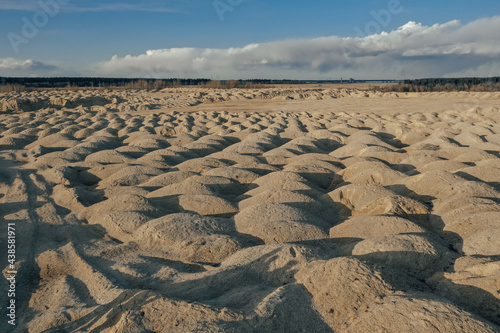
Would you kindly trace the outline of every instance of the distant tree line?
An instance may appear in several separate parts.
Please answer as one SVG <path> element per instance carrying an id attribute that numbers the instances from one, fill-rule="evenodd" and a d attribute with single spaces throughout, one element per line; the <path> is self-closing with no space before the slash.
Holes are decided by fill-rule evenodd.
<path id="1" fill-rule="evenodd" d="M 386 92 L 430 92 L 453 91 L 500 91 L 500 77 L 480 78 L 476 77 L 462 78 L 430 78 L 400 81 L 392 80 L 311 80 L 293 80 L 261 79 L 239 80 L 213 80 L 204 78 L 188 79 L 175 78 L 165 79 L 119 78 L 71 77 L 34 78 L 30 77 L 0 77 L 0 92 L 6 92 L 15 91 L 20 92 L 33 89 L 58 88 L 76 89 L 81 88 L 138 89 L 146 89 L 150 90 L 184 86 L 195 86 L 224 89 L 235 88 L 261 88 L 266 85 L 321 83 L 351 83 L 372 82 L 395 83 L 391 85 L 374 86 L 370 89 Z"/>
<path id="2" fill-rule="evenodd" d="M 56 88 L 79 87 L 92 87 L 96 88 L 103 87 L 124 87 L 128 85 L 136 85 L 142 88 L 154 88 L 155 86 L 159 88 L 171 86 L 192 85 L 197 85 L 204 84 L 212 80 L 209 79 L 198 78 L 196 79 L 152 79 L 130 78 L 105 78 L 83 77 L 61 77 L 39 78 L 13 77 L 15 78 L 0 77 L 0 85 L 21 85 L 27 88 Z"/>
<path id="3" fill-rule="evenodd" d="M 197 86 L 211 88 L 227 89 L 234 88 L 261 88 L 265 85 L 294 84 L 304 83 L 304 81 L 294 80 L 259 79 L 247 80 L 214 80 L 202 78 L 190 79 L 173 78 L 169 79 L 153 79 L 131 78 L 105 78 L 83 77 L 52 77 L 48 78 L 16 77 L 0 77 L 0 92 L 10 92 L 12 91 L 21 92 L 34 89 L 57 88 L 73 89 L 86 88 L 132 89 L 145 89 L 149 90 L 173 87 L 190 86 Z"/>
<path id="4" fill-rule="evenodd" d="M 406 80 L 396 85 L 383 88 L 388 91 L 409 92 L 436 92 L 459 91 L 466 91 L 468 92 L 473 91 L 477 92 L 496 91 L 500 91 L 500 77 L 478 78 L 480 77 L 467 77 L 463 78 L 430 78 L 410 80 Z"/>
<path id="5" fill-rule="evenodd" d="M 203 78 L 189 79 L 179 78 L 160 79 L 138 78 L 106 78 L 82 77 L 0 77 L 0 86 L 5 86 L 9 85 L 14 87 L 22 86 L 26 88 L 100 88 L 119 87 L 137 89 L 158 89 L 170 87 L 189 86 L 199 86 L 240 87 L 251 84 L 257 85 L 260 84 L 297 84 L 302 82 L 298 80 L 281 80 L 265 79 L 243 80 L 214 80 Z"/>

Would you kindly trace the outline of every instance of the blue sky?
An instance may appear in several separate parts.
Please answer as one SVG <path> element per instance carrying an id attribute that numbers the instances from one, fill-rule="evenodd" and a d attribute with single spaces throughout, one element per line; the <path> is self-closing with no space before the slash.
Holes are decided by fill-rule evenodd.
<path id="1" fill-rule="evenodd" d="M 137 1 L 117 0 L 1 0 L 0 5 L 0 76 L 92 76 L 191 77 L 242 78 L 270 77 L 281 78 L 334 78 L 355 76 L 359 78 L 403 78 L 435 73 L 436 76 L 500 74 L 499 53 L 489 45 L 500 42 L 495 35 L 499 30 L 500 0 L 467 1 L 391 0 L 310 1 L 212 0 L 141 0 Z M 439 54 L 416 51 L 410 46 L 418 41 L 420 50 L 428 46 L 443 51 Z M 461 40 L 458 35 L 476 36 L 485 29 L 494 29 L 476 41 L 471 37 Z M 453 60 L 456 66 L 439 66 Z M 36 34 L 25 26 L 35 25 Z M 343 55 L 338 57 L 333 56 L 336 52 Z"/>

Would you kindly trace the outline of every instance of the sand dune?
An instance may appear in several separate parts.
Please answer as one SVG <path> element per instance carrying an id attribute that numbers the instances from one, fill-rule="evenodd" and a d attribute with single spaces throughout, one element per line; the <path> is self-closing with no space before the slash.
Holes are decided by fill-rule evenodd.
<path id="1" fill-rule="evenodd" d="M 0 197 L 2 224 L 16 223 L 17 332 L 356 332 L 500 332 L 500 114 L 497 93 L 386 94 L 344 89 L 289 89 L 223 90 L 180 88 L 153 92 L 135 91 L 61 91 L 0 94 Z M 8 290 L 8 269 L 4 269 L 0 289 Z M 7 292 L 0 293 L 2 312 L 8 303 Z M 1 238 L 0 248 L 7 249 L 5 237 Z M 7 267 L 7 254 L 1 257 L 3 267 Z"/>

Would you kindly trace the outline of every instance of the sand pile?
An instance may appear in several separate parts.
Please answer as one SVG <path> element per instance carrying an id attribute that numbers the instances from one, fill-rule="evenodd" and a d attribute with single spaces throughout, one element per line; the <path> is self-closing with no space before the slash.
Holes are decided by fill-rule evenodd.
<path id="1" fill-rule="evenodd" d="M 227 332 L 500 332 L 500 111 L 492 107 L 454 108 L 437 112 L 371 112 L 370 108 L 382 109 L 393 96 L 356 91 L 317 89 L 205 90 L 186 88 L 154 92 L 78 91 L 0 95 L 0 197 L 2 224 L 16 223 L 17 332 Z M 318 104 L 318 110 L 231 113 L 226 111 L 146 111 L 183 105 L 253 99 L 335 101 L 344 98 L 367 108 L 361 112 L 340 108 L 338 104 Z M 0 280 L 0 290 L 8 291 L 7 268 Z M 489 105 L 498 97 L 468 96 Z M 6 291 L 0 297 L 3 314 L 9 301 Z M 0 248 L 7 249 L 6 237 L 1 238 Z M 427 97 L 445 100 L 447 94 Z M 8 266 L 4 254 L 1 267 Z M 2 318 L 1 327 L 10 328 Z"/>

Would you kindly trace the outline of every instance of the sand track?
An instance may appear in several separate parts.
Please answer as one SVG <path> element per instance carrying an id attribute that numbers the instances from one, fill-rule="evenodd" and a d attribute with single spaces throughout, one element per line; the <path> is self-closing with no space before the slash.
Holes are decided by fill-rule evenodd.
<path id="1" fill-rule="evenodd" d="M 328 332 L 416 331 L 421 332 L 499 332 L 500 318 L 500 116 L 497 94 L 426 94 L 400 96 L 353 91 L 320 89 L 204 90 L 187 88 L 150 92 L 60 92 L 0 95 L 0 186 L 1 224 L 17 223 L 18 332 L 144 332 L 248 332 L 253 331 Z M 400 98 L 414 101 L 421 111 L 409 110 L 388 110 Z M 428 109 L 437 103 L 452 105 L 440 110 Z M 238 112 L 229 112 L 233 103 L 240 101 Z M 7 290 L 6 269 L 0 287 Z M 0 239 L 0 248 L 6 248 L 6 237 Z M 2 292 L 2 312 L 8 300 Z"/>

